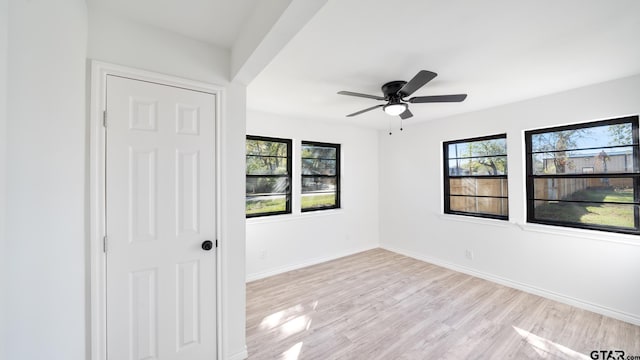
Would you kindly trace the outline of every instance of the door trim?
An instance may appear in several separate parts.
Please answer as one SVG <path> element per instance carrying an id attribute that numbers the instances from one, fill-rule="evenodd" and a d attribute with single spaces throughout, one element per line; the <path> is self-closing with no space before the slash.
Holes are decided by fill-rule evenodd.
<path id="1" fill-rule="evenodd" d="M 88 327 L 90 346 L 90 355 L 92 360 L 106 360 L 106 257 L 103 248 L 103 239 L 105 235 L 105 218 L 106 214 L 105 203 L 105 129 L 103 125 L 103 113 L 106 108 L 106 77 L 111 75 L 214 94 L 216 100 L 215 125 L 215 167 L 216 223 L 216 238 L 221 239 L 221 208 L 220 204 L 221 194 L 220 160 L 221 152 L 221 117 L 224 112 L 221 107 L 224 102 L 224 88 L 220 86 L 181 78 L 108 63 L 97 61 L 90 61 L 90 98 L 89 116 L 90 123 L 88 192 L 89 210 L 89 248 L 90 276 L 89 280 L 90 296 Z M 223 249 L 221 241 L 216 253 L 216 326 L 217 358 L 222 359 L 222 291 L 222 279 L 221 256 Z"/>

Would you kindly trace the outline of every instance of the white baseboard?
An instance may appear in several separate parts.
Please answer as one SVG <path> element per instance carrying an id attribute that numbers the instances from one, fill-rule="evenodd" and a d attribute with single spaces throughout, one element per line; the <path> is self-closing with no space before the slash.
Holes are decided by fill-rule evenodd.
<path id="1" fill-rule="evenodd" d="M 243 360 L 248 358 L 248 352 L 246 346 L 245 346 L 244 350 L 235 354 L 229 356 L 226 360 Z"/>
<path id="2" fill-rule="evenodd" d="M 426 262 L 483 279 L 506 286 L 553 300 L 580 308 L 636 325 L 640 325 L 640 316 L 620 311 L 576 298 L 550 291 L 524 283 L 505 278 L 491 274 L 478 271 L 474 269 L 452 263 L 436 258 L 399 248 L 385 245 L 380 247 L 384 249 L 422 261 Z"/>
<path id="3" fill-rule="evenodd" d="M 370 246 L 362 247 L 336 253 L 329 256 L 319 257 L 310 259 L 294 264 L 286 265 L 246 275 L 246 282 L 250 282 L 271 276 L 298 269 L 314 265 L 354 254 L 373 249 L 378 248 L 378 245 L 372 245 Z"/>

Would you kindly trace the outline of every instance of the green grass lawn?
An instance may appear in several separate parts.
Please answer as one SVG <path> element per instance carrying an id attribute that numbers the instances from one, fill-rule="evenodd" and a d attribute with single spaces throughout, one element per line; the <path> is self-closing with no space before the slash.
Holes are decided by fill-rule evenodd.
<path id="1" fill-rule="evenodd" d="M 279 199 L 260 200 L 256 201 L 246 202 L 246 214 L 268 213 L 273 212 L 277 212 L 286 210 L 286 198 L 277 198 Z"/>
<path id="2" fill-rule="evenodd" d="M 286 208 L 286 200 L 282 197 L 277 199 L 246 201 L 246 214 L 250 214 L 267 213 L 284 211 Z M 302 207 L 304 209 L 315 208 L 335 205 L 335 194 L 328 194 L 324 195 L 310 195 L 301 197 Z"/>
<path id="3" fill-rule="evenodd" d="M 321 207 L 330 206 L 334 206 L 336 201 L 335 194 L 327 194 L 325 195 L 319 195 L 303 196 L 301 197 L 302 207 L 304 209 Z"/>
<path id="4" fill-rule="evenodd" d="M 568 203 L 548 203 L 543 205 L 537 206 L 535 210 L 536 218 L 541 219 L 561 221 L 585 224 L 602 225 L 619 227 L 624 228 L 634 228 L 634 205 L 608 204 Z M 633 203 L 633 193 L 632 189 L 618 190 L 609 189 L 605 190 L 601 189 L 593 190 L 588 189 L 577 192 L 567 200 L 578 199 L 585 201 L 610 201 L 626 203 Z"/>

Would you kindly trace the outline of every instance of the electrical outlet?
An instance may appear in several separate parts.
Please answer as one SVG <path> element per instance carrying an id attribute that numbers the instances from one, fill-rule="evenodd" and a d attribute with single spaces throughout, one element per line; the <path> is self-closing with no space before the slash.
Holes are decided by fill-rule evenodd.
<path id="1" fill-rule="evenodd" d="M 259 257 L 262 261 L 263 260 L 267 258 L 267 252 L 266 250 L 262 250 L 261 252 L 260 250 Z"/>
<path id="2" fill-rule="evenodd" d="M 472 260 L 474 259 L 474 255 L 473 251 L 472 251 L 468 249 L 466 249 L 465 254 L 465 255 L 468 260 Z"/>

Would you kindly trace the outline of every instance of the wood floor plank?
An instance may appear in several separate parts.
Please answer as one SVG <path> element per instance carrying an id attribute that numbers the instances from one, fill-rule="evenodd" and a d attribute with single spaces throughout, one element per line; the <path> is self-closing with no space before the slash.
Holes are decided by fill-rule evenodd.
<path id="1" fill-rule="evenodd" d="M 275 359 L 297 360 L 310 359 L 439 359 L 588 359 L 592 350 L 624 350 L 627 355 L 640 355 L 640 327 L 420 261 L 381 249 L 375 249 L 365 252 L 252 282 L 247 285 L 247 343 L 250 360 Z"/>

